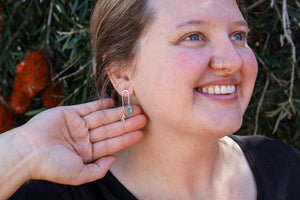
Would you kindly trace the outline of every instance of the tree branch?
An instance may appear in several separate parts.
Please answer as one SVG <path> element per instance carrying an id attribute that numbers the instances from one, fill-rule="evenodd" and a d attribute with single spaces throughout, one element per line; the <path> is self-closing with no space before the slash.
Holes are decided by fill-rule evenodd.
<path id="1" fill-rule="evenodd" d="M 257 135 L 258 128 L 259 122 L 258 123 L 259 119 L 259 115 L 261 108 L 263 104 L 264 99 L 267 89 L 269 85 L 270 78 L 269 77 L 269 73 L 267 73 L 266 85 L 265 83 L 265 85 L 260 99 L 259 102 L 256 112 L 255 123 L 255 128 L 254 135 Z"/>
<path id="2" fill-rule="evenodd" d="M 251 5 L 246 8 L 247 11 L 251 10 L 258 6 L 266 1 L 267 0 L 260 0 L 258 1 L 257 1 Z"/>

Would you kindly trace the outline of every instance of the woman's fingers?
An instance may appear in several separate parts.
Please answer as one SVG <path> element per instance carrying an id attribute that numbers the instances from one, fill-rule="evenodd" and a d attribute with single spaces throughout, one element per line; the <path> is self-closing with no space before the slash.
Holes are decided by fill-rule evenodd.
<path id="1" fill-rule="evenodd" d="M 106 98 L 108 99 L 103 99 L 87 103 L 71 106 L 69 107 L 75 110 L 80 116 L 84 116 L 89 114 L 98 110 L 110 108 L 114 106 L 114 101 L 112 99 Z"/>
<path id="2" fill-rule="evenodd" d="M 87 115 L 83 117 L 87 124 L 90 130 L 99 127 L 109 124 L 110 124 L 117 121 L 121 121 L 122 115 L 123 115 L 122 111 L 122 107 L 118 107 L 118 108 L 105 109 L 94 112 Z M 126 113 L 126 117 L 132 117 L 136 115 L 141 113 L 141 109 L 137 106 L 133 105 L 131 106 L 132 110 L 132 114 L 128 115 Z"/>
<path id="3" fill-rule="evenodd" d="M 139 142 L 143 137 L 143 133 L 140 131 L 135 131 L 126 134 L 99 142 L 93 144 L 93 160 L 96 160 L 102 157 L 108 156 L 118 152 L 122 150 Z"/>
<path id="4" fill-rule="evenodd" d="M 133 131 L 138 130 L 144 127 L 146 124 L 147 118 L 143 115 L 136 115 L 126 120 L 125 123 L 121 122 L 120 120 L 114 123 L 108 124 L 95 129 L 90 131 L 90 139 L 92 143 L 103 141 L 103 140 L 116 137 Z"/>

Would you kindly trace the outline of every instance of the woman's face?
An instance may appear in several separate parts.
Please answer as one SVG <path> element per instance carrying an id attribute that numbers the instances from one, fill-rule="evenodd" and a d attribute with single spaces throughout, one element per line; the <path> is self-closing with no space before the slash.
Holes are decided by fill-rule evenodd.
<path id="1" fill-rule="evenodd" d="M 257 73 L 257 63 L 252 50 L 248 47 L 246 39 L 248 32 L 248 27 L 234 0 L 150 0 L 150 4 L 153 8 L 156 17 L 147 34 L 141 38 L 140 45 L 137 55 L 135 69 L 130 79 L 135 92 L 134 101 L 141 106 L 149 118 L 149 126 L 153 125 L 165 131 L 171 131 L 179 133 L 188 132 L 208 134 L 229 134 L 238 130 L 241 126 L 243 114 L 249 102 L 253 89 Z"/>

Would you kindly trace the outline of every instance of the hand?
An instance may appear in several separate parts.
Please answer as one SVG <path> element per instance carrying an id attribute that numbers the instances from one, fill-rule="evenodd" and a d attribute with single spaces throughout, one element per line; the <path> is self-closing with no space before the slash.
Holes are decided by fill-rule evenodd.
<path id="1" fill-rule="evenodd" d="M 143 137 L 142 132 L 138 130 L 142 128 L 146 125 L 146 117 L 140 114 L 142 110 L 137 106 L 132 106 L 133 112 L 128 118 L 125 123 L 121 122 L 122 112 L 122 108 L 112 108 L 113 102 L 110 98 L 80 105 L 59 107 L 45 111 L 34 117 L 30 121 L 20 128 L 22 134 L 30 144 L 33 154 L 31 161 L 33 166 L 29 172 L 31 179 L 42 179 L 64 184 L 78 185 L 96 180 L 103 177 L 111 166 L 117 161 L 113 154 L 139 142 Z"/>

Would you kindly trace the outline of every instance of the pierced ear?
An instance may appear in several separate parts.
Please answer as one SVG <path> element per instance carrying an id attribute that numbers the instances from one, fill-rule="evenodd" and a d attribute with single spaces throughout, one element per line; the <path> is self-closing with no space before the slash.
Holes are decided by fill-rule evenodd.
<path id="1" fill-rule="evenodd" d="M 131 93 L 129 94 L 132 95 L 134 91 L 132 86 L 130 82 L 129 76 L 128 75 L 128 71 L 123 69 L 119 69 L 122 67 L 118 66 L 115 66 L 108 70 L 108 76 L 113 86 L 120 96 L 122 93 L 122 91 L 126 89 L 127 90 Z"/>

